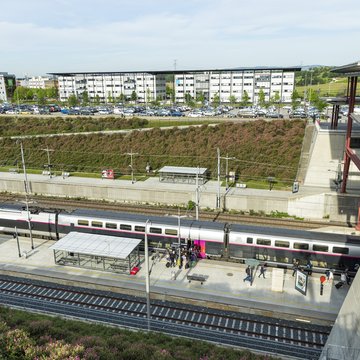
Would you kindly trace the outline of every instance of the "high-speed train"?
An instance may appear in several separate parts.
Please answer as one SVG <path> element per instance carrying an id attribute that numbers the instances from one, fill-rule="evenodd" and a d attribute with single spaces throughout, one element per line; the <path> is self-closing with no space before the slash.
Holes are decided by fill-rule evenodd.
<path id="1" fill-rule="evenodd" d="M 23 206 L 19 205 L 0 204 L 0 232 L 13 234 L 16 226 L 18 234 L 29 234 L 29 216 L 32 231 L 34 235 L 58 239 L 73 231 L 123 237 L 144 239 L 145 225 L 150 247 L 165 249 L 177 244 L 179 239 L 185 244 L 189 242 L 200 247 L 202 256 L 241 260 L 250 258 L 275 264 L 291 265 L 296 258 L 302 265 L 310 259 L 314 266 L 327 268 L 342 269 L 346 267 L 353 269 L 356 264 L 360 263 L 360 236 L 339 234 L 245 225 L 181 219 L 169 216 L 151 216 L 118 212 L 81 209 L 69 212 L 62 210 L 30 208 L 29 214 Z"/>

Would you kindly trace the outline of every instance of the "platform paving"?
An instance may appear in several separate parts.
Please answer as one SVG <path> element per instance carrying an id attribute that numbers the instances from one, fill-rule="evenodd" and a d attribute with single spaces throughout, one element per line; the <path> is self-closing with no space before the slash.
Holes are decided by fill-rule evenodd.
<path id="1" fill-rule="evenodd" d="M 288 270 L 283 277 L 282 292 L 272 291 L 273 285 L 273 269 L 269 268 L 266 272 L 266 279 L 258 278 L 259 270 L 256 271 L 252 285 L 248 282 L 244 282 L 246 265 L 212 260 L 199 260 L 193 269 L 166 268 L 166 258 L 161 256 L 154 262 L 150 260 L 151 271 L 150 282 L 151 299 L 155 299 L 182 301 L 182 302 L 265 315 L 320 324 L 330 324 L 334 322 L 350 287 L 345 286 L 337 291 L 333 282 L 325 283 L 323 295 L 320 295 L 320 274 L 313 274 L 309 279 L 308 291 L 306 297 L 294 289 L 295 279 L 292 275 L 292 271 Z M 0 273 L 5 274 L 29 277 L 60 283 L 121 292 L 125 292 L 145 297 L 145 267 L 143 262 L 140 270 L 135 276 L 112 273 L 67 266 L 55 265 L 53 253 L 49 248 L 54 242 L 50 240 L 34 239 L 34 250 L 31 250 L 30 238 L 19 237 L 21 253 L 27 252 L 26 256 L 19 256 L 16 240 L 11 236 L 1 235 L 0 240 Z M 207 280 L 202 284 L 197 281 L 189 282 L 187 278 L 189 274 L 204 274 Z"/>

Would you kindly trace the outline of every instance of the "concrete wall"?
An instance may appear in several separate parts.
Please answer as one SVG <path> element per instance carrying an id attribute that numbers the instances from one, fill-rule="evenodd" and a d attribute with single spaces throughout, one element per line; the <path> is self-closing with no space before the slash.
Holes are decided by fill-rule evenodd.
<path id="1" fill-rule="evenodd" d="M 195 202 L 195 185 L 171 184 L 160 183 L 157 178 L 133 184 L 129 181 L 76 178 L 72 177 L 65 179 L 57 177 L 51 179 L 41 175 L 28 175 L 31 190 L 33 194 L 74 198 L 84 198 L 129 203 L 182 206 L 186 206 L 190 200 Z M 339 194 L 335 192 L 324 192 L 319 189 L 308 189 L 300 186 L 300 192 L 296 194 L 286 191 L 277 191 L 231 188 L 227 195 L 222 187 L 221 192 L 221 204 L 223 209 L 239 211 L 251 211 L 269 213 L 276 211 L 307 219 L 320 219 L 327 218 L 331 220 L 355 223 L 357 216 L 357 206 L 359 199 L 358 194 Z M 24 194 L 24 178 L 22 174 L 0 173 L 0 192 L 4 192 Z M 216 208 L 217 182 L 209 182 L 200 188 L 200 208 Z"/>
<path id="2" fill-rule="evenodd" d="M 343 167 L 344 150 L 345 146 L 346 130 L 344 124 L 340 125 L 338 130 L 328 130 L 329 123 L 325 124 L 316 124 L 315 130 L 313 134 L 312 143 L 310 149 L 309 162 L 304 181 L 304 185 L 335 189 L 336 185 L 334 184 L 339 168 L 339 164 L 342 171 Z M 356 190 L 360 190 L 360 172 L 355 165 L 351 162 L 347 187 L 349 189 Z M 360 137 L 359 129 L 354 128 L 352 132 L 354 137 Z"/>
<path id="3" fill-rule="evenodd" d="M 353 281 L 346 297 L 338 315 L 329 337 L 320 357 L 320 360 L 353 360 L 360 359 L 360 296 L 359 298 L 360 290 L 360 275 L 359 272 Z M 339 290 L 335 289 L 332 291 L 342 291 L 341 287 Z"/>

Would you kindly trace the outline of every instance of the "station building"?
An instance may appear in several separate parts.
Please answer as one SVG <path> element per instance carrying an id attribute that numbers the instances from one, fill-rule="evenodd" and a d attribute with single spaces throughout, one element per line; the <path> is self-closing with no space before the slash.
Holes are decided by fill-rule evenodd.
<path id="1" fill-rule="evenodd" d="M 139 103 L 147 103 L 156 99 L 161 100 L 166 100 L 166 86 L 169 81 L 175 91 L 175 102 L 185 104 L 188 94 L 194 99 L 201 97 L 207 101 L 213 101 L 217 95 L 222 103 L 229 103 L 233 97 L 237 102 L 242 100 L 245 90 L 248 95 L 250 103 L 258 104 L 260 90 L 264 92 L 266 102 L 278 94 L 280 102 L 291 102 L 291 97 L 294 89 L 295 79 L 295 71 L 300 71 L 301 67 L 281 68 L 256 68 L 239 68 L 211 70 L 180 70 L 168 71 L 96 72 L 50 73 L 58 78 L 59 96 L 61 101 L 67 101 L 70 95 L 75 95 L 81 99 L 83 92 L 87 92 L 91 101 L 97 99 L 103 103 L 112 102 L 124 97 L 130 100 L 134 92 Z"/>

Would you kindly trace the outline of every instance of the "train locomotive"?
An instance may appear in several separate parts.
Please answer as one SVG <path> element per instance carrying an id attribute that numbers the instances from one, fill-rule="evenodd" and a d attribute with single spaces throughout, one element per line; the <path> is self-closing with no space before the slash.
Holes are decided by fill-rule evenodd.
<path id="1" fill-rule="evenodd" d="M 236 260 L 255 259 L 276 266 L 291 266 L 295 258 L 303 264 L 310 260 L 315 267 L 342 270 L 346 268 L 353 269 L 360 263 L 360 236 L 350 235 L 257 226 L 204 221 L 198 221 L 191 219 L 179 219 L 169 216 L 152 216 L 119 212 L 82 209 L 70 211 L 29 207 L 29 216 L 25 208 L 20 205 L 0 204 L 0 232 L 13 234 L 16 228 L 18 233 L 22 235 L 29 235 L 29 217 L 32 233 L 37 236 L 58 239 L 73 231 L 123 237 L 144 239 L 145 227 L 148 235 L 149 245 L 152 249 L 164 249 L 178 245 L 179 238 L 182 244 L 190 243 L 198 246 L 201 250 L 200 254 L 204 257 L 218 257 L 228 260 Z"/>

